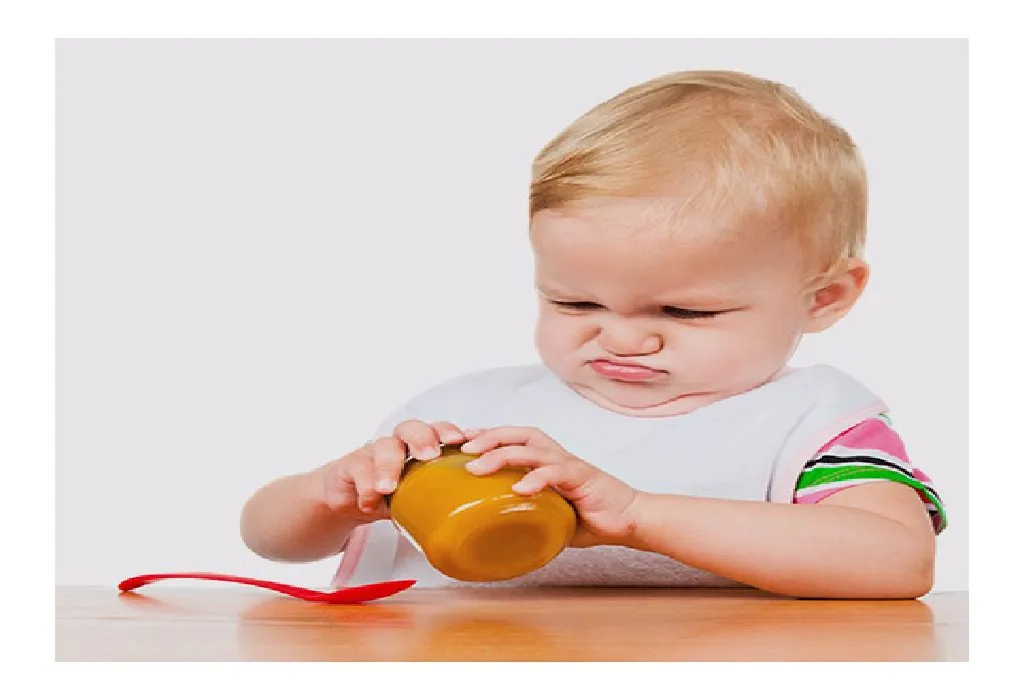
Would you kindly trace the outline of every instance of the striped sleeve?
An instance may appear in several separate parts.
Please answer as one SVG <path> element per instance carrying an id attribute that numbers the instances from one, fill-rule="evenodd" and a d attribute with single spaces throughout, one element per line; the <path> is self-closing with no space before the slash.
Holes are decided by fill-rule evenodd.
<path id="1" fill-rule="evenodd" d="M 910 486 L 917 492 L 931 518 L 936 534 L 944 530 L 947 524 L 945 507 L 929 477 L 922 471 L 911 466 L 903 442 L 893 428 L 887 414 L 883 413 L 876 417 L 862 422 L 838 436 L 824 446 L 805 466 L 798 480 L 793 503 L 814 504 L 841 490 L 861 484 L 880 481 L 892 481 Z"/>

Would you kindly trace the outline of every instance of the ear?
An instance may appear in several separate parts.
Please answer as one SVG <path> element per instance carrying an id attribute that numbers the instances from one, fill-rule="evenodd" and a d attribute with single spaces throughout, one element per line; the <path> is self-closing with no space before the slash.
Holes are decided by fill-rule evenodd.
<path id="1" fill-rule="evenodd" d="M 865 287 L 869 277 L 869 267 L 864 261 L 857 258 L 848 258 L 839 267 L 839 271 L 809 290 L 808 315 L 804 333 L 820 332 L 832 326 L 849 312 L 859 298 Z"/>

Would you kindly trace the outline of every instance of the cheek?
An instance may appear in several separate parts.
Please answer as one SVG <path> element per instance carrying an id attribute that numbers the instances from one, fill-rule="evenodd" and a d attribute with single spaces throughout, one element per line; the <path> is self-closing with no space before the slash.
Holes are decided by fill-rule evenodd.
<path id="1" fill-rule="evenodd" d="M 762 332 L 765 344 L 780 352 L 784 352 L 791 348 L 792 344 L 801 336 L 805 319 L 795 310 L 783 309 L 764 322 Z"/>
<path id="2" fill-rule="evenodd" d="M 685 328 L 675 332 L 672 345 L 673 351 L 681 360 L 683 364 L 700 374 L 713 374 L 718 370 L 733 371 L 749 361 L 751 343 L 740 334 L 737 329 L 726 327 L 709 327 L 705 328 Z"/>
<path id="3" fill-rule="evenodd" d="M 681 329 L 674 334 L 672 348 L 683 363 L 701 373 L 712 374 L 723 372 L 739 376 L 750 372 L 757 374 L 773 367 L 790 352 L 797 333 L 796 322 L 792 318 L 777 316 L 748 318 L 739 323 L 703 328 Z"/>
<path id="4" fill-rule="evenodd" d="M 759 317 L 739 331 L 736 346 L 736 354 L 741 355 L 751 368 L 771 369 L 780 362 L 784 362 L 791 352 L 800 335 L 798 319 L 789 314 L 777 313 Z"/>
<path id="5" fill-rule="evenodd" d="M 538 348 L 542 355 L 546 353 L 562 353 L 577 349 L 586 341 L 586 322 L 578 317 L 572 317 L 546 311 L 539 313 L 536 329 L 536 340 Z"/>

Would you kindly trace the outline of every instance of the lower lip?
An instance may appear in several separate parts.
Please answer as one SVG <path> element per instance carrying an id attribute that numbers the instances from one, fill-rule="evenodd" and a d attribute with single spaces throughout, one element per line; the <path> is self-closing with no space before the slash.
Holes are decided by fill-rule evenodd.
<path id="1" fill-rule="evenodd" d="M 605 361 L 593 361 L 588 364 L 600 375 L 613 379 L 625 381 L 642 381 L 650 379 L 661 374 L 659 370 L 643 367 L 623 365 L 613 363 Z"/>

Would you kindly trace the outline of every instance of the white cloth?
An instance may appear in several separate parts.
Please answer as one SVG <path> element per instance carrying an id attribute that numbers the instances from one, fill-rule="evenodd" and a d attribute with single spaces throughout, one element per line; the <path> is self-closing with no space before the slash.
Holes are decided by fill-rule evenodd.
<path id="1" fill-rule="evenodd" d="M 380 425 L 377 435 L 389 435 L 397 424 L 412 417 L 426 422 L 449 421 L 462 428 L 529 426 L 539 428 L 571 453 L 645 492 L 790 503 L 802 466 L 835 435 L 887 409 L 882 401 L 857 381 L 833 367 L 821 365 L 786 370 L 763 386 L 680 415 L 664 417 L 632 417 L 609 411 L 580 396 L 542 365 L 497 368 L 453 378 L 413 398 Z M 448 578 L 431 567 L 421 552 L 399 533 L 391 521 L 379 521 L 354 531 L 332 584 L 337 587 L 390 579 L 416 579 L 422 587 L 461 586 L 613 585 L 618 586 L 730 586 L 738 583 L 685 565 L 663 555 L 614 546 L 567 549 L 546 566 L 516 579 L 493 583 L 465 583 Z"/>

